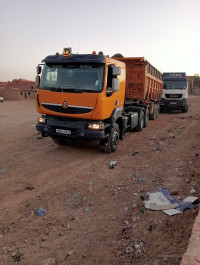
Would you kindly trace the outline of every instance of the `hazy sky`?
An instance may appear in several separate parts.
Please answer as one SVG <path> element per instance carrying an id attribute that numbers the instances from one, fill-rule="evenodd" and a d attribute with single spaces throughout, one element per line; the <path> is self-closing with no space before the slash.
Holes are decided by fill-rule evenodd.
<path id="1" fill-rule="evenodd" d="M 102 51 L 107 55 L 112 55 L 119 52 L 128 57 L 136 57 L 143 56 L 154 66 L 162 72 L 167 71 L 183 71 L 190 75 L 200 73 L 200 0 L 72 0 L 0 0 L 0 81 L 11 81 L 15 78 L 24 78 L 30 80 L 35 80 L 37 64 L 48 55 L 53 54 L 57 52 L 61 53 L 64 47 L 72 47 L 73 53 L 90 53 L 95 49 L 97 52 Z"/>

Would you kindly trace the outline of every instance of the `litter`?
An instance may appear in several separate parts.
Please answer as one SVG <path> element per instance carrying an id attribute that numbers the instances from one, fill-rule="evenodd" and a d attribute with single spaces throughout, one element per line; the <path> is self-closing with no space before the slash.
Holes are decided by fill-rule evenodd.
<path id="1" fill-rule="evenodd" d="M 5 169 L 7 168 L 2 168 L 1 170 L 0 168 L 0 172 L 5 173 L 9 173 L 9 170 Z"/>
<path id="2" fill-rule="evenodd" d="M 158 146 L 157 146 L 156 150 L 161 151 L 162 151 L 162 147 Z"/>
<path id="3" fill-rule="evenodd" d="M 46 210 L 44 208 L 40 207 L 39 211 L 37 213 L 38 216 L 44 216 L 46 214 Z"/>
<path id="4" fill-rule="evenodd" d="M 181 211 L 175 209 L 172 209 L 168 210 L 164 210 L 163 212 L 170 216 L 177 214 L 179 214 Z"/>
<path id="5" fill-rule="evenodd" d="M 92 194 L 93 190 L 93 187 L 95 183 L 95 180 L 91 180 L 89 183 L 89 190 Z"/>
<path id="6" fill-rule="evenodd" d="M 133 252 L 133 248 L 131 247 L 127 247 L 124 252 L 127 254 L 131 254 Z"/>
<path id="7" fill-rule="evenodd" d="M 117 161 L 110 161 L 109 168 L 111 169 L 115 168 L 114 167 L 117 163 Z"/>
<path id="8" fill-rule="evenodd" d="M 129 226 L 122 229 L 122 235 L 123 235 L 127 234 L 130 229 L 132 229 L 132 226 Z"/>
<path id="9" fill-rule="evenodd" d="M 126 247 L 125 252 L 125 253 L 129 255 L 133 253 L 137 255 L 142 253 L 143 252 L 145 248 L 146 242 L 142 240 L 138 242 L 137 240 L 130 242 L 128 246 Z"/>
<path id="10" fill-rule="evenodd" d="M 137 208 L 137 204 L 135 203 L 133 203 L 132 206 L 133 209 Z"/>
<path id="11" fill-rule="evenodd" d="M 196 192 L 196 190 L 195 189 L 191 189 L 190 192 L 191 194 Z"/>
<path id="12" fill-rule="evenodd" d="M 181 201 L 169 193 L 168 189 L 167 188 L 163 188 L 159 190 L 153 193 L 148 193 L 148 200 L 144 200 L 143 203 L 145 207 L 145 208 L 153 210 L 161 210 L 165 213 L 171 216 L 172 215 L 177 214 L 185 210 L 186 209 L 195 209 L 194 205 L 191 204 L 196 201 L 199 198 L 190 196 L 186 198 L 184 199 L 186 200 Z"/>
<path id="13" fill-rule="evenodd" d="M 34 216 L 35 215 L 35 211 L 30 211 L 32 212 L 28 215 L 30 216 Z"/>
<path id="14" fill-rule="evenodd" d="M 141 178 L 140 177 L 139 182 L 143 182 L 146 181 L 146 178 Z"/>
<path id="15" fill-rule="evenodd" d="M 21 257 L 24 255 L 21 253 L 14 253 L 16 252 L 12 253 L 15 255 L 12 255 L 12 259 L 13 258 L 15 263 L 19 263 L 17 262 L 21 261 Z"/>
<path id="16" fill-rule="evenodd" d="M 153 227 L 154 226 L 150 225 L 147 230 L 150 232 L 152 231 Z"/>
<path id="17" fill-rule="evenodd" d="M 170 209 L 175 208 L 178 206 L 178 202 L 175 200 L 173 196 L 169 197 L 169 193 L 168 196 L 168 197 L 161 191 L 163 190 L 158 190 L 158 191 L 154 193 L 150 193 L 149 195 L 149 199 L 148 201 L 146 200 L 143 201 L 145 208 L 153 210 L 166 210 Z"/>
<path id="18" fill-rule="evenodd" d="M 198 200 L 198 197 L 190 196 L 187 197 L 182 201 L 187 202 L 193 203 Z"/>

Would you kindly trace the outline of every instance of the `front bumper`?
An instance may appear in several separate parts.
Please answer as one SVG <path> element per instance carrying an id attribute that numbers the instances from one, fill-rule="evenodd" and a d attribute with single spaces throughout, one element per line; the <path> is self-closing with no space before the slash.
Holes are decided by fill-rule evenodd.
<path id="1" fill-rule="evenodd" d="M 162 97 L 160 104 L 160 109 L 163 110 L 187 110 L 188 108 L 188 99 L 185 98 L 180 100 L 167 100 L 163 98 Z"/>
<path id="2" fill-rule="evenodd" d="M 38 132 L 39 130 L 43 135 L 53 137 L 61 137 L 79 139 L 102 139 L 106 138 L 105 131 L 104 129 L 100 130 L 95 130 L 89 129 L 87 128 L 88 124 L 88 122 L 92 122 L 91 121 L 78 119 L 65 118 L 61 117 L 48 116 L 46 119 L 46 123 L 45 124 L 39 123 L 36 124 L 36 128 Z"/>

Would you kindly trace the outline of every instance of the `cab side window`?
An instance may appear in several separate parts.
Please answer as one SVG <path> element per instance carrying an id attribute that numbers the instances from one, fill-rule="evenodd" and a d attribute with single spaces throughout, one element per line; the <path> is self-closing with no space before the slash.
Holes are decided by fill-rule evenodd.
<path id="1" fill-rule="evenodd" d="M 112 68 L 110 65 L 108 68 L 107 83 L 107 90 L 113 89 L 112 88 L 112 79 L 113 77 L 112 72 Z"/>

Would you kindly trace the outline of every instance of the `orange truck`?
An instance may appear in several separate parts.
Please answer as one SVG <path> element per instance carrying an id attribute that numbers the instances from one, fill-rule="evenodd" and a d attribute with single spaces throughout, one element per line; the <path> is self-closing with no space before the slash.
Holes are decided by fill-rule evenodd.
<path id="1" fill-rule="evenodd" d="M 114 152 L 117 148 L 119 142 L 127 132 L 134 131 L 140 131 L 147 127 L 149 119 L 156 119 L 158 115 L 163 84 L 161 73 L 142 57 L 124 57 L 120 54 L 116 54 L 110 58 L 101 52 L 89 54 L 72 54 L 71 48 L 64 48 L 63 53 L 48 56 L 37 66 L 36 87 L 37 85 L 36 101 L 37 111 L 42 114 L 39 118 L 36 127 L 43 137 L 50 136 L 56 144 L 65 144 L 72 139 L 99 139 L 101 147 L 108 153 Z"/>

